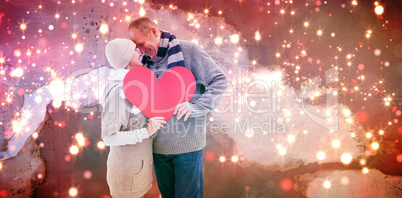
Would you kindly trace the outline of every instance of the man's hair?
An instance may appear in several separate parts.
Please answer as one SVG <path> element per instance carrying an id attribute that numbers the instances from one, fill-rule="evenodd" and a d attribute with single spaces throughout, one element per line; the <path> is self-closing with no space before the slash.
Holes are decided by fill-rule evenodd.
<path id="1" fill-rule="evenodd" d="M 131 22 L 130 23 L 128 29 L 135 28 L 142 32 L 146 36 L 148 37 L 150 33 L 150 28 L 156 28 L 159 32 L 160 30 L 156 23 L 151 20 L 150 19 L 145 17 L 140 17 L 142 18 L 138 18 Z"/>

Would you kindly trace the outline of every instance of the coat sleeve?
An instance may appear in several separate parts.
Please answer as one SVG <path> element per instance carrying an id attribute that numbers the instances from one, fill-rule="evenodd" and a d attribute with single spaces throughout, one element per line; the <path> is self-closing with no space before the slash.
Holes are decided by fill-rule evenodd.
<path id="1" fill-rule="evenodd" d="M 210 56 L 198 45 L 194 44 L 192 49 L 191 60 L 191 70 L 197 82 L 202 84 L 206 87 L 205 91 L 197 100 L 189 102 L 192 113 L 189 117 L 199 117 L 204 115 L 210 111 L 214 110 L 220 103 L 229 85 L 229 81 L 227 75 L 223 72 L 221 68 L 217 66 Z"/>
<path id="2" fill-rule="evenodd" d="M 111 135 L 107 136 L 103 138 L 103 141 L 106 146 L 115 146 L 131 144 L 135 144 L 139 142 L 142 142 L 142 140 L 148 138 L 148 132 L 145 127 L 140 129 L 136 129 L 131 131 L 120 131 L 116 132 Z"/>
<path id="3" fill-rule="evenodd" d="M 111 83 L 104 89 L 110 91 L 106 93 L 101 103 L 102 107 L 101 118 L 101 128 L 102 132 L 101 137 L 103 141 L 106 146 L 111 146 L 131 144 L 135 144 L 138 142 L 142 142 L 143 139 L 148 138 L 148 134 L 147 129 L 143 128 L 127 131 L 129 122 L 129 118 L 131 110 L 131 105 L 127 105 L 126 100 L 119 96 L 120 92 L 120 87 L 115 84 Z"/>

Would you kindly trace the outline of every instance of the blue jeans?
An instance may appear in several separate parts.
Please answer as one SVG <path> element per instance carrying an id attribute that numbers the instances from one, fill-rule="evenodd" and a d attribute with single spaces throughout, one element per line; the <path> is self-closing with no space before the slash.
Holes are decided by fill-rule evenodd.
<path id="1" fill-rule="evenodd" d="M 157 180 L 158 187 L 160 191 L 163 198 L 199 198 L 204 197 L 203 170 L 203 163 L 202 150 L 193 152 L 180 154 L 166 155 L 153 153 L 154 167 Z"/>

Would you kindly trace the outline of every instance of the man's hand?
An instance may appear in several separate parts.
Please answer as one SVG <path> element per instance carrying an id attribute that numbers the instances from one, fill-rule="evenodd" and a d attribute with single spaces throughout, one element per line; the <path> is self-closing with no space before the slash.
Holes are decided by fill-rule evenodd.
<path id="1" fill-rule="evenodd" d="M 166 120 L 165 122 L 164 117 L 153 117 L 148 120 L 148 124 L 146 128 L 148 132 L 149 136 L 152 136 L 155 132 L 161 128 L 165 127 L 162 125 L 166 123 Z"/>
<path id="2" fill-rule="evenodd" d="M 192 113 L 192 111 L 190 107 L 189 102 L 183 102 L 185 103 L 178 104 L 175 109 L 174 114 L 176 115 L 177 113 L 177 117 L 178 121 L 182 116 L 184 116 L 184 120 L 185 122 Z"/>

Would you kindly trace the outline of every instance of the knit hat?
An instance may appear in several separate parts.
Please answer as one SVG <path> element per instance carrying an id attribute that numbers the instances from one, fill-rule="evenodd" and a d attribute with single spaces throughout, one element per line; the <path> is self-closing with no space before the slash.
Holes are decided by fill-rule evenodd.
<path id="1" fill-rule="evenodd" d="M 105 53 L 106 53 L 106 57 L 111 66 L 116 69 L 125 69 L 131 60 L 136 48 L 136 44 L 132 41 L 128 39 L 120 38 L 116 38 L 108 43 L 106 46 Z"/>

